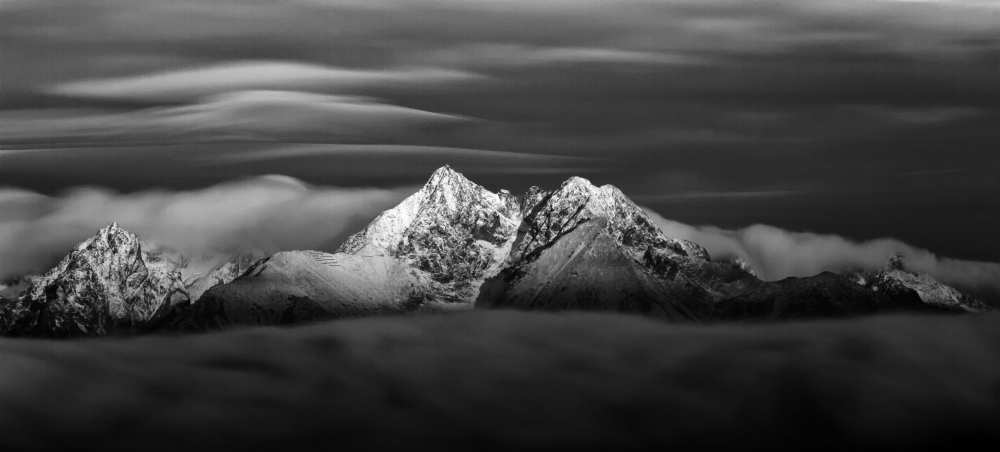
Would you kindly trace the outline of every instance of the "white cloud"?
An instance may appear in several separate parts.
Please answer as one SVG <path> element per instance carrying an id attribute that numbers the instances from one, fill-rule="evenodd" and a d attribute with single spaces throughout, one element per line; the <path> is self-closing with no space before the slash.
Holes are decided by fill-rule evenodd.
<path id="1" fill-rule="evenodd" d="M 25 116 L 0 123 L 0 139 L 14 139 L 44 136 L 48 139 L 154 135 L 175 137 L 187 134 L 209 134 L 214 137 L 273 138 L 291 135 L 297 138 L 322 136 L 327 139 L 341 138 L 363 140 L 395 138 L 430 124 L 452 124 L 473 120 L 466 117 L 433 112 L 384 103 L 376 99 L 352 96 L 338 96 L 295 91 L 261 90 L 247 90 L 221 93 L 205 97 L 189 105 L 146 109 L 127 113 L 105 113 L 83 112 L 52 116 Z"/>
<path id="2" fill-rule="evenodd" d="M 877 269 L 885 267 L 891 257 L 897 254 L 904 255 L 907 267 L 915 271 L 926 273 L 944 282 L 968 288 L 987 289 L 1000 292 L 1000 263 L 959 260 L 937 256 L 930 251 L 913 246 L 892 238 L 887 238 L 858 242 L 837 235 L 790 231 L 767 225 L 756 225 L 734 230 L 705 226 L 696 227 L 666 219 L 654 212 L 650 212 L 655 222 L 670 236 L 694 241 L 706 247 L 714 257 L 737 257 L 747 262 L 765 279 L 771 280 L 794 276 L 798 277 L 814 275 L 824 271 L 840 271 L 856 269 Z"/>
<path id="3" fill-rule="evenodd" d="M 429 60 L 444 64 L 462 66 L 527 66 L 551 64 L 590 64 L 673 65 L 681 66 L 703 64 L 707 62 L 706 58 L 679 53 L 635 50 L 605 47 L 550 47 L 495 43 L 462 46 L 433 52 L 428 55 Z"/>
<path id="4" fill-rule="evenodd" d="M 113 78 L 104 78 L 73 81 L 59 84 L 49 89 L 50 93 L 75 97 L 172 101 L 196 98 L 233 91 L 254 90 L 352 89 L 375 86 L 416 85 L 460 82 L 480 78 L 482 76 L 462 71 L 431 68 L 352 69 L 294 62 L 274 61 L 236 61 L 207 66 L 173 70 Z"/>
<path id="5" fill-rule="evenodd" d="M 154 110 L 148 119 L 150 123 L 185 130 L 211 130 L 240 134 L 261 135 L 293 133 L 360 138 L 385 137 L 427 124 L 466 121 L 464 117 L 444 114 L 382 103 L 371 99 L 289 91 L 257 91 L 231 92 L 212 96 L 197 104 L 189 106 Z"/>
<path id="6" fill-rule="evenodd" d="M 226 183 L 198 190 L 176 191 L 153 191 L 125 194 L 94 188 L 79 188 L 54 197 L 27 194 L 22 190 L 0 189 L 0 240 L 0 280 L 29 273 L 43 271 L 70 250 L 75 244 L 93 234 L 101 227 L 113 221 L 151 241 L 180 250 L 193 256 L 256 250 L 266 252 L 289 249 L 333 249 L 348 235 L 363 227 L 374 216 L 398 202 L 414 189 L 351 189 L 310 186 L 287 176 L 266 176 Z"/>
<path id="7" fill-rule="evenodd" d="M 301 145 L 291 145 L 259 150 L 237 152 L 210 157 L 211 160 L 223 162 L 243 162 L 275 160 L 289 158 L 327 156 L 375 156 L 387 158 L 418 155 L 443 161 L 456 158 L 466 158 L 510 162 L 564 162 L 585 161 L 591 159 L 569 156 L 564 156 L 449 147 L 413 145 L 369 144 L 305 144 Z"/>
<path id="8" fill-rule="evenodd" d="M 922 108 L 914 107 L 904 107 L 888 105 L 846 105 L 845 109 L 853 114 L 860 113 L 864 115 L 895 124 L 918 126 L 924 126 L 945 124 L 975 117 L 983 113 L 981 109 L 971 107 L 951 106 L 926 107 Z"/>

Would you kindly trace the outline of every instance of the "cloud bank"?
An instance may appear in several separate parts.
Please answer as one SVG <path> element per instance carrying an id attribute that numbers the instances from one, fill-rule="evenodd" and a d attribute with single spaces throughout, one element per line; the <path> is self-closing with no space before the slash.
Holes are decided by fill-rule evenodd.
<path id="1" fill-rule="evenodd" d="M 361 228 L 376 215 L 399 201 L 413 189 L 349 189 L 309 186 L 295 179 L 283 176 L 262 176 L 196 190 L 174 191 L 156 190 L 129 194 L 94 188 L 78 188 L 53 197 L 12 189 L 0 189 L 0 258 L 0 281 L 46 270 L 79 242 L 93 234 L 101 227 L 114 221 L 146 240 L 195 256 L 249 251 L 270 252 L 289 249 L 332 249 L 350 234 Z"/>
<path id="2" fill-rule="evenodd" d="M 953 318 L 902 316 L 757 326 L 682 326 L 629 315 L 522 313 L 499 311 L 424 316 L 348 319 L 295 328 L 257 328 L 211 334 L 88 341 L 0 340 L 5 363 L 0 369 L 0 417 L 16 425 L 0 437 L 0 449 L 61 451 L 65 444 L 86 444 L 94 450 L 144 450 L 152 452 L 207 449 L 268 451 L 359 450 L 575 450 L 848 450 L 862 448 L 897 450 L 974 449 L 1000 442 L 995 423 L 1000 413 L 1000 398 L 995 397 L 1000 371 L 1000 319 L 997 315 Z"/>
<path id="3" fill-rule="evenodd" d="M 655 222 L 669 236 L 691 240 L 705 246 L 715 258 L 738 258 L 750 264 L 762 279 L 774 280 L 789 277 L 811 276 L 824 271 L 840 271 L 858 269 L 883 269 L 893 255 L 904 255 L 906 267 L 916 272 L 926 273 L 941 281 L 962 287 L 1000 293 L 1000 263 L 962 260 L 938 256 L 933 252 L 890 238 L 858 242 L 837 235 L 790 231 L 773 226 L 758 224 L 735 230 L 708 226 L 693 226 L 666 219 L 654 212 L 650 212 Z"/>

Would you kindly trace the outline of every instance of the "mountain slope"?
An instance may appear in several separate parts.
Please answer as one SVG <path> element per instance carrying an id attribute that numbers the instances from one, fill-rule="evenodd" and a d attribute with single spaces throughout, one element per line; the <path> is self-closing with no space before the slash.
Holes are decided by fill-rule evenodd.
<path id="1" fill-rule="evenodd" d="M 166 326 L 177 329 L 193 329 L 214 328 L 232 325 L 284 324 L 323 318 L 364 315 L 385 312 L 401 312 L 417 308 L 424 299 L 427 282 L 419 274 L 397 259 L 383 256 L 358 256 L 342 253 L 332 254 L 315 251 L 292 251 L 279 253 L 258 262 L 243 275 L 230 283 L 216 286 L 208 290 L 197 302 L 174 313 Z"/>
<path id="2" fill-rule="evenodd" d="M 789 278 L 779 281 L 762 283 L 751 289 L 720 301 L 714 305 L 714 317 L 720 319 L 769 319 L 814 318 L 845 316 L 897 311 L 924 312 L 981 312 L 988 309 L 985 305 L 956 289 L 939 282 L 927 275 L 915 273 L 905 270 L 901 256 L 893 258 L 884 270 L 843 274 L 827 272 L 815 276 L 802 278 Z"/>
<path id="3" fill-rule="evenodd" d="M 476 307 L 487 308 L 510 308 L 536 310 L 588 310 L 634 312 L 674 319 L 693 319 L 699 316 L 698 309 L 708 300 L 708 294 L 689 283 L 659 278 L 630 256 L 608 232 L 607 219 L 595 219 L 579 222 L 548 246 L 534 249 L 531 259 L 503 270 L 500 274 L 482 285 Z"/>
<path id="4" fill-rule="evenodd" d="M 585 179 L 573 176 L 551 193 L 532 188 L 524 199 L 524 220 L 505 267 L 498 276 L 485 283 L 476 305 L 483 308 L 560 309 L 610 310 L 652 314 L 673 319 L 701 318 L 708 313 L 711 302 L 719 293 L 740 290 L 757 282 L 756 278 L 734 265 L 711 262 L 707 251 L 695 243 L 668 237 L 656 226 L 645 212 L 615 187 L 607 185 L 598 188 Z"/>
<path id="5" fill-rule="evenodd" d="M 248 252 L 203 263 L 196 268 L 189 266 L 182 270 L 185 286 L 192 300 L 197 300 L 208 290 L 215 286 L 228 283 L 243 275 L 256 263 L 267 256 L 252 252 Z"/>

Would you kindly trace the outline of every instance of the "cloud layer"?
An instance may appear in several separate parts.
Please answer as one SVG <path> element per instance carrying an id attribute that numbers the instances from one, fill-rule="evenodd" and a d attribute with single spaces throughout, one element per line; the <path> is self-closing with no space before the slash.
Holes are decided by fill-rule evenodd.
<path id="1" fill-rule="evenodd" d="M 856 242 L 838 235 L 790 231 L 772 226 L 760 224 L 738 229 L 727 229 L 710 226 L 693 226 L 666 219 L 654 212 L 650 212 L 656 222 L 667 235 L 694 241 L 706 247 L 715 258 L 738 258 L 751 265 L 762 279 L 774 280 L 789 277 L 811 276 L 824 271 L 871 270 L 884 268 L 891 257 L 902 254 L 907 268 L 917 272 L 926 273 L 941 281 L 965 288 L 978 289 L 1000 294 L 1000 263 L 962 260 L 941 257 L 930 251 L 890 238 Z"/>
<path id="2" fill-rule="evenodd" d="M 77 243 L 93 234 L 101 227 L 114 221 L 154 243 L 170 247 L 194 257 L 210 256 L 214 253 L 265 252 L 292 249 L 333 249 L 348 235 L 363 227 L 372 218 L 410 193 L 413 189 L 347 189 L 308 186 L 300 181 L 283 176 L 264 176 L 222 184 L 203 189 L 183 191 L 150 191 L 128 194 L 93 188 L 78 188 L 53 197 L 0 188 L 0 280 L 45 270 L 70 250 Z"/>

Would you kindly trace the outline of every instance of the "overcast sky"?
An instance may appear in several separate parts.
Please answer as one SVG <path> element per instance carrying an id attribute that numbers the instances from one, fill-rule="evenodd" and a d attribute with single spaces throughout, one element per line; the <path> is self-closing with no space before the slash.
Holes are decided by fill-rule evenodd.
<path id="1" fill-rule="evenodd" d="M 762 223 L 861 239 L 892 237 L 954 257 L 1000 261 L 1000 177 L 1000 2 L 991 0 L 672 0 L 487 1 L 457 0 L 0 0 L 0 186 L 51 195 L 86 185 L 119 192 L 192 189 L 263 174 L 284 174 L 315 184 L 343 187 L 394 188 L 417 185 L 435 167 L 449 163 L 488 187 L 521 190 L 532 184 L 555 185 L 572 174 L 619 186 L 640 203 L 675 221 L 733 227 Z"/>

